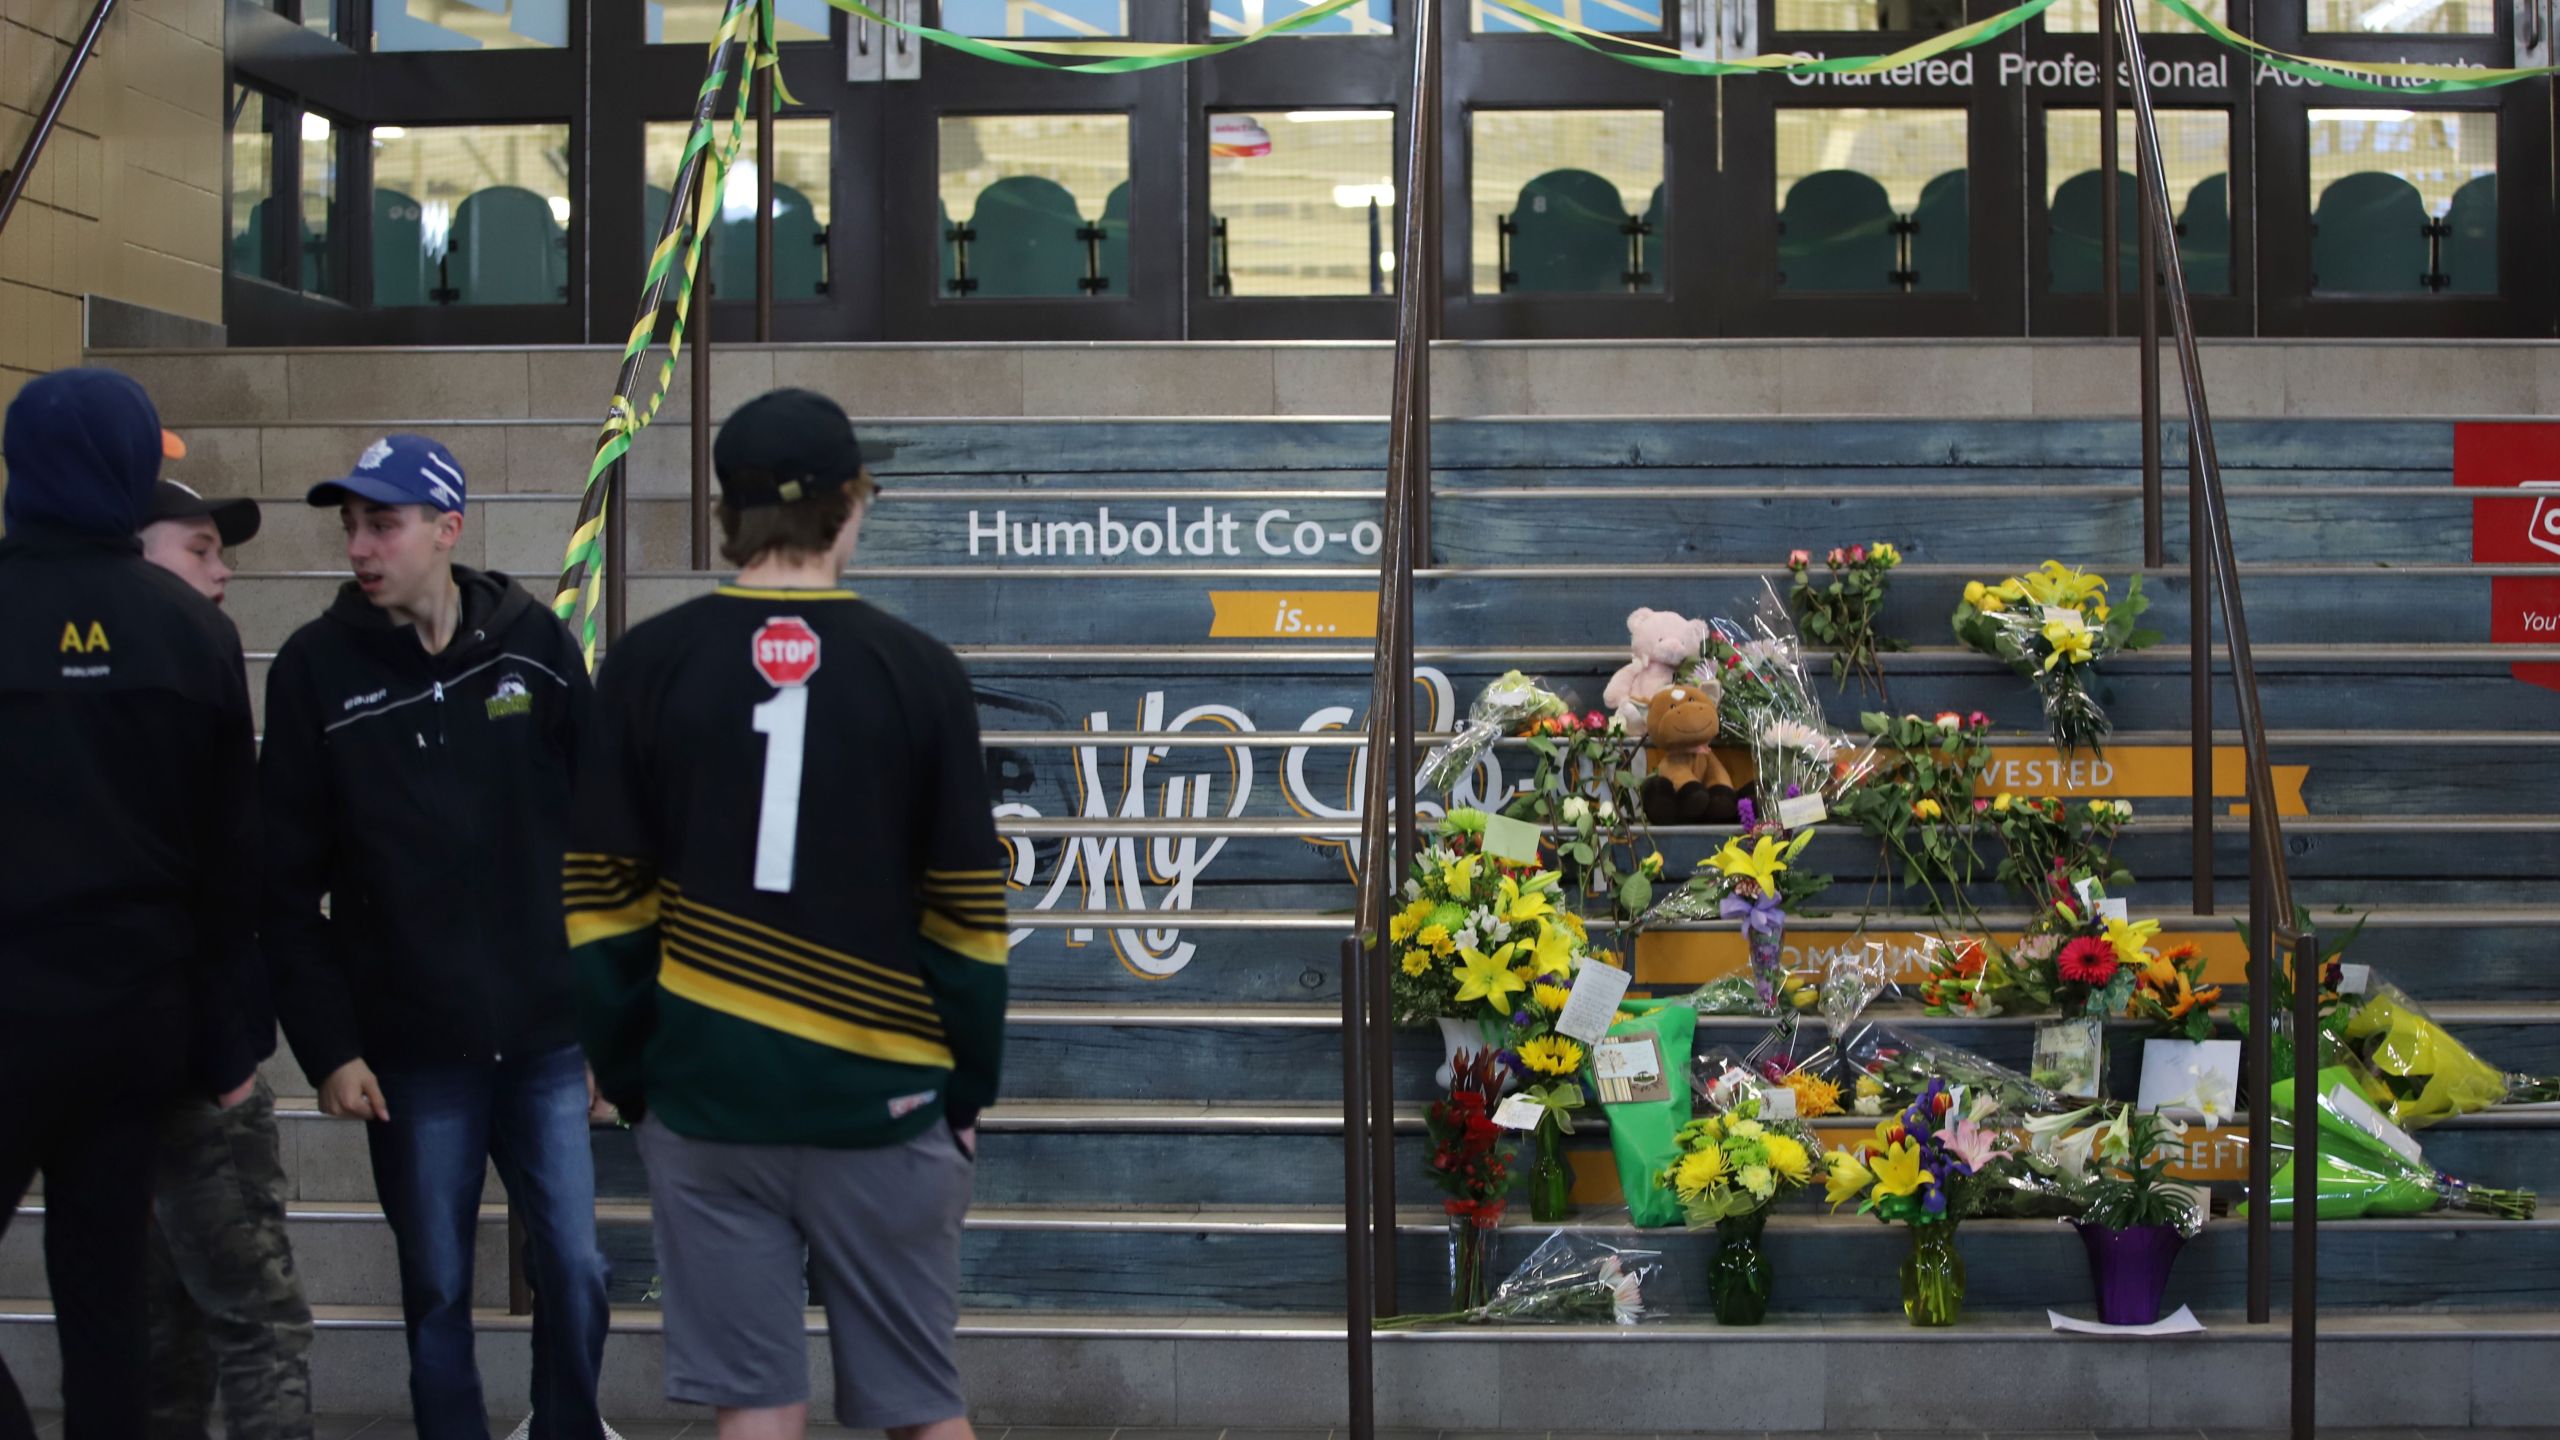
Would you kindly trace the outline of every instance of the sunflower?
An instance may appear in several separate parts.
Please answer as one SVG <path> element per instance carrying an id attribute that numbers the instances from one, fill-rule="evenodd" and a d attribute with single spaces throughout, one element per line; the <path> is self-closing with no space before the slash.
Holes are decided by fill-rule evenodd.
<path id="1" fill-rule="evenodd" d="M 1582 1048 L 1571 1040 L 1555 1036 L 1543 1036 L 1520 1044 L 1517 1052 L 1523 1064 L 1536 1073 L 1551 1076 L 1569 1075 L 1579 1069 L 1584 1059 Z"/>
<path id="2" fill-rule="evenodd" d="M 1532 998 L 1539 1007 L 1551 1013 L 1560 1013 L 1569 1002 L 1570 992 L 1565 986 L 1543 983 L 1533 985 Z"/>

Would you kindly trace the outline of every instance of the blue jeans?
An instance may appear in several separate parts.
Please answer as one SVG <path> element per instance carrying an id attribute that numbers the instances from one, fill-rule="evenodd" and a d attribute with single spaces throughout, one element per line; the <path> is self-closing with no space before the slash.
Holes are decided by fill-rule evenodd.
<path id="1" fill-rule="evenodd" d="M 392 1121 L 367 1127 L 376 1185 L 396 1240 L 410 1363 L 414 1424 L 421 1440 L 487 1440 L 488 1411 L 476 1365 L 472 1324 L 473 1261 L 485 1167 L 494 1159 L 511 1207 L 527 1230 L 529 1279 L 535 1294 L 531 1403 L 535 1440 L 599 1440 L 598 1385 L 608 1326 L 605 1265 L 596 1239 L 594 1179 L 582 1052 L 573 1046 L 544 1054 L 378 1073 Z"/>

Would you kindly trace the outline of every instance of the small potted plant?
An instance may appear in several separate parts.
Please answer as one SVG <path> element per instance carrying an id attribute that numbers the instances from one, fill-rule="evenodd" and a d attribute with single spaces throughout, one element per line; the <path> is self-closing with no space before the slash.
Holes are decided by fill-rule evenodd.
<path id="1" fill-rule="evenodd" d="M 2061 1116 L 2028 1121 L 2040 1157 L 2053 1161 L 2059 1182 L 2081 1212 L 2074 1222 L 2087 1249 L 2101 1324 L 2147 1326 L 2161 1317 L 2169 1275 L 2185 1241 L 2200 1230 L 2205 1219 L 2197 1191 L 2167 1179 L 2172 1157 L 2183 1153 L 2184 1126 L 2154 1111 L 2121 1104 L 2090 1107 Z"/>

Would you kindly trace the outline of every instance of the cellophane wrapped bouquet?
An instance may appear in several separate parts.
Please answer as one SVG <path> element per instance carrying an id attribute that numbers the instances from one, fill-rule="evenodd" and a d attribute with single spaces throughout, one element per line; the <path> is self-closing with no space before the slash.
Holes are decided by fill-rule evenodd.
<path id="1" fill-rule="evenodd" d="M 1491 683 L 1471 702 L 1468 718 L 1449 739 L 1426 754 L 1420 770 L 1425 788 L 1432 792 L 1452 792 L 1500 738 L 1523 732 L 1537 720 L 1571 714 L 1570 707 L 1563 699 L 1542 687 L 1538 680 L 1514 669 Z"/>
<path id="2" fill-rule="evenodd" d="M 1399 1329 L 1431 1324 L 1540 1323 L 1598 1325 L 1633 1325 L 1662 1309 L 1653 1293 L 1665 1270 L 1660 1251 L 1617 1245 L 1585 1233 L 1560 1231 L 1550 1235 L 1477 1306 L 1438 1314 L 1400 1316 L 1379 1323 L 1382 1329 Z"/>
<path id="3" fill-rule="evenodd" d="M 2499 1105 L 2560 1102 L 2560 1076 L 2537 1076 L 2500 1070 L 2478 1056 L 2395 984 L 2374 975 L 2360 996 L 2349 996 L 2341 1037 L 2348 1051 L 2381 1082 L 2381 1107 L 2395 1124 L 2413 1130 Z"/>
<path id="4" fill-rule="evenodd" d="M 2106 579 L 2048 560 L 2038 570 L 1993 584 L 1969 583 L 1951 619 L 1956 639 L 1980 653 L 2001 660 L 2033 684 L 2043 704 L 2052 738 L 2066 755 L 2099 750 L 2113 727 L 2090 690 L 2097 663 L 2111 656 L 2147 648 L 2161 639 L 2160 633 L 2138 627 L 2148 603 L 2137 575 L 2128 579 L 2122 601 L 2109 604 Z"/>
<path id="5" fill-rule="evenodd" d="M 2533 1219 L 2538 1204 L 2534 1192 L 2473 1185 L 2433 1168 L 2415 1142 L 2359 1098 L 2359 1078 L 2350 1067 L 2340 1065 L 2316 1071 L 2317 1152 L 2314 1161 L 2315 1213 L 2321 1220 L 2416 1216 L 2442 1211 L 2468 1212 L 2506 1219 Z M 2293 1121 L 2298 1074 L 2272 1083 L 2272 1140 L 2280 1166 L 2270 1185 L 2270 1215 L 2280 1222 L 2293 1217 L 2300 1162 Z"/>
<path id="6" fill-rule="evenodd" d="M 1678 679 L 1688 683 L 1716 682 L 1721 687 L 1720 714 L 1724 741 L 1751 749 L 1755 767 L 1755 793 L 1760 823 L 1792 829 L 1817 822 L 1873 765 L 1872 751 L 1859 740 L 1830 728 L 1803 661 L 1802 645 L 1785 603 L 1764 583 L 1763 593 L 1747 617 L 1710 619 L 1710 634 L 1697 659 L 1681 670 Z"/>
<path id="7" fill-rule="evenodd" d="M 1953 1044 L 1862 1017 L 1867 1006 L 1886 988 L 1880 944 L 1870 962 L 1842 956 L 1823 981 L 1822 1007 L 1835 1039 L 1836 1069 L 1850 1114 L 1883 1116 L 1907 1107 L 1934 1082 L 1966 1091 L 1974 1102 L 1991 1105 L 1993 1113 L 2014 1118 L 2073 1109 L 2073 1103 L 2023 1074 Z"/>

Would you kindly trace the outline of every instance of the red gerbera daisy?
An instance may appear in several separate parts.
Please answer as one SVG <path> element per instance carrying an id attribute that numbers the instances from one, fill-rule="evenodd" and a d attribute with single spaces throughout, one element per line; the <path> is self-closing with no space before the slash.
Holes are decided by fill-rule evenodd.
<path id="1" fill-rule="evenodd" d="M 2111 944 L 2103 938 L 2081 937 L 2073 940 L 2063 948 L 2058 957 L 2058 970 L 2062 980 L 2103 987 L 2115 977 L 2119 963 Z"/>

